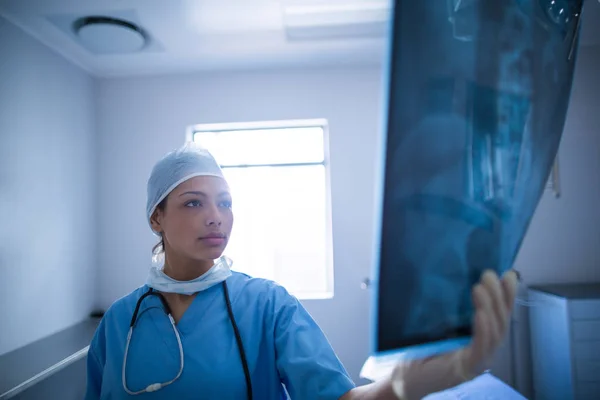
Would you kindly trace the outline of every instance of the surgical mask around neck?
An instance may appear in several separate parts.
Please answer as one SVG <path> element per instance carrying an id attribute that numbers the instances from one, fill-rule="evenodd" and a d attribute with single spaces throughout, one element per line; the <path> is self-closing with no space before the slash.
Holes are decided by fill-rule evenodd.
<path id="1" fill-rule="evenodd" d="M 168 276 L 164 273 L 163 269 L 156 266 L 152 266 L 149 273 L 147 281 L 148 286 L 158 291 L 168 293 L 174 293 L 188 295 L 203 291 L 226 280 L 231 274 L 230 268 L 232 263 L 230 259 L 225 256 L 223 256 L 216 260 L 214 265 L 208 271 L 197 278 L 189 281 L 178 281 Z"/>

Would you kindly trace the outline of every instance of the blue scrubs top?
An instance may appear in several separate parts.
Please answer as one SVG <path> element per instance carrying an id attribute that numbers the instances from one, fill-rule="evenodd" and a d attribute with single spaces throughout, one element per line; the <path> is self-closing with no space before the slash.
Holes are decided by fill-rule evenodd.
<path id="1" fill-rule="evenodd" d="M 299 301 L 281 286 L 271 281 L 254 278 L 234 271 L 227 282 L 233 312 L 242 340 L 250 371 L 254 400 L 286 399 L 283 384 L 292 399 L 310 399 L 337 400 L 355 386 L 319 327 Z M 244 371 L 233 329 L 227 311 L 222 285 L 218 284 L 197 295 L 177 325 L 181 338 L 185 357 L 183 373 L 177 381 L 155 392 L 130 397 L 124 390 L 122 383 L 122 365 L 129 326 L 137 301 L 149 288 L 144 286 L 115 302 L 104 315 L 90 346 L 87 361 L 87 386 L 86 399 L 118 399 L 132 397 L 146 399 L 247 399 Z M 129 390 L 138 391 L 153 383 L 162 383 L 172 380 L 179 371 L 179 352 L 175 334 L 157 296 L 149 296 L 142 303 L 129 348 L 126 375 Z"/>

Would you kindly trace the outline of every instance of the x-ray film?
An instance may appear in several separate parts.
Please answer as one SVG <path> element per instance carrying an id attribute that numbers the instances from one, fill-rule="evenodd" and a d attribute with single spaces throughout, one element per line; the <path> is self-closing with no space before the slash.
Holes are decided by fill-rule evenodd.
<path id="1" fill-rule="evenodd" d="M 471 289 L 486 268 L 501 274 L 511 268 L 555 161 L 568 107 L 581 18 L 582 0 L 398 0 L 394 4 L 386 77 L 386 106 L 381 146 L 377 251 L 374 276 L 373 353 L 379 355 L 391 353 L 419 357 L 453 349 L 469 342 L 473 312 Z"/>

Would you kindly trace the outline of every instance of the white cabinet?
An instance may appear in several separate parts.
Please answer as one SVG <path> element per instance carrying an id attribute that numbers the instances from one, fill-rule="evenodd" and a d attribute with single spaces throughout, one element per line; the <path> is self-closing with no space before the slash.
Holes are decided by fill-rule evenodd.
<path id="1" fill-rule="evenodd" d="M 531 306 L 529 311 L 530 323 L 533 378 L 535 400 L 600 400 L 600 283 L 598 284 L 572 284 L 539 286 L 530 288 L 529 299 Z"/>

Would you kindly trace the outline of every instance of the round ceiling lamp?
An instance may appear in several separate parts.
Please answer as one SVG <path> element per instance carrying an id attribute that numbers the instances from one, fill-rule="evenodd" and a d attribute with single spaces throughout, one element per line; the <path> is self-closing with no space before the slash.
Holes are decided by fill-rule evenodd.
<path id="1" fill-rule="evenodd" d="M 73 28 L 81 43 L 89 50 L 95 53 L 111 54 L 120 53 L 130 53 L 140 51 L 146 45 L 146 36 L 141 28 L 129 22 L 123 20 L 107 17 L 87 17 L 79 19 L 75 22 Z"/>

